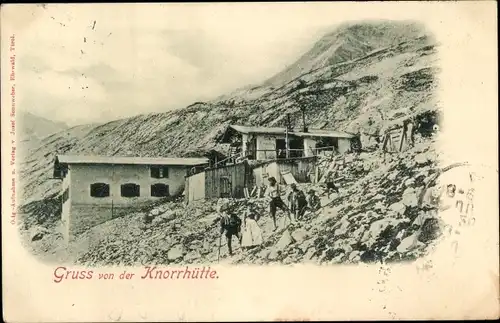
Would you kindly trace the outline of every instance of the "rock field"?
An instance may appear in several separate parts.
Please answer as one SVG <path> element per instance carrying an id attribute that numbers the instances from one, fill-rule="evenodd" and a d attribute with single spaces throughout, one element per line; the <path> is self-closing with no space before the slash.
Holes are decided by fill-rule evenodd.
<path id="1" fill-rule="evenodd" d="M 432 140 L 417 140 L 414 147 L 400 154 L 383 154 L 379 151 L 367 152 L 337 156 L 335 162 L 341 164 L 343 177 L 336 184 L 339 188 L 339 193 L 333 193 L 328 199 L 320 184 L 303 183 L 298 185 L 299 189 L 317 191 L 322 201 L 322 209 L 313 214 L 308 212 L 302 221 L 290 224 L 282 212 L 278 212 L 278 231 L 273 231 L 267 203 L 264 198 L 237 199 L 229 201 L 236 213 L 242 217 L 245 211 L 252 205 L 262 217 L 257 221 L 263 230 L 264 243 L 254 249 L 243 251 L 234 238 L 235 254 L 229 258 L 225 238 L 220 240 L 218 214 L 216 210 L 217 200 L 196 201 L 186 205 L 182 201 L 160 203 L 144 211 L 110 221 L 95 227 L 83 234 L 66 249 L 60 247 L 62 238 L 41 226 L 36 226 L 30 232 L 31 245 L 34 251 L 48 259 L 72 262 L 88 266 L 103 265 L 124 265 L 218 263 L 219 241 L 221 245 L 219 262 L 256 264 L 275 263 L 289 264 L 310 262 L 318 264 L 387 262 L 413 260 L 427 252 L 428 248 L 442 233 L 442 222 L 436 215 L 436 206 L 418 202 L 425 191 L 426 185 L 435 174 L 440 157 Z M 333 159 L 327 156 L 320 161 L 321 168 L 329 167 Z M 149 224 L 143 219 L 147 216 L 153 217 Z"/>

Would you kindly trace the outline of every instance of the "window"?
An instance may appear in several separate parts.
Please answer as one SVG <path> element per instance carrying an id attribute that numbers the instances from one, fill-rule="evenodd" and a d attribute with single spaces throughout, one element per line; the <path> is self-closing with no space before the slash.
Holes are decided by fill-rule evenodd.
<path id="1" fill-rule="evenodd" d="M 168 167 L 164 166 L 151 166 L 151 177 L 156 178 L 168 178 Z"/>
<path id="2" fill-rule="evenodd" d="M 110 190 L 109 189 L 109 185 L 104 183 L 95 183 L 90 185 L 90 195 L 93 197 L 108 197 L 109 195 Z"/>
<path id="3" fill-rule="evenodd" d="M 164 197 L 169 196 L 169 189 L 168 185 L 159 183 L 157 184 L 155 184 L 151 185 L 151 196 L 156 197 Z"/>
<path id="4" fill-rule="evenodd" d="M 289 144 L 290 153 L 289 151 L 289 157 L 293 158 L 296 157 L 303 157 L 304 153 L 304 139 L 302 138 L 291 138 Z"/>
<path id="5" fill-rule="evenodd" d="M 128 184 L 122 184 L 121 187 L 121 196 L 124 197 L 136 197 L 140 196 L 140 186 L 136 184 L 130 183 L 126 183 Z"/>
<path id="6" fill-rule="evenodd" d="M 64 204 L 69 198 L 69 188 L 67 188 L 64 192 L 62 196 L 62 203 Z"/>
<path id="7" fill-rule="evenodd" d="M 316 143 L 316 150 L 320 152 L 325 151 L 333 151 L 337 152 L 338 150 L 338 138 L 323 137 L 323 138 L 318 139 Z"/>

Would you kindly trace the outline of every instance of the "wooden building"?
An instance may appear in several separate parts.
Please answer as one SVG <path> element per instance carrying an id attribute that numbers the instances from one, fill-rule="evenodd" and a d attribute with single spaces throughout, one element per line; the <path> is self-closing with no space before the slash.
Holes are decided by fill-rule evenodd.
<path id="1" fill-rule="evenodd" d="M 186 193 L 185 198 L 187 203 L 200 199 L 221 198 L 225 197 L 236 198 L 241 198 L 248 197 L 260 187 L 268 184 L 267 178 L 271 177 L 275 177 L 278 183 L 287 184 L 299 182 L 315 182 L 317 175 L 317 157 L 312 157 L 300 158 L 278 159 L 266 161 L 250 161 L 246 160 L 235 164 L 225 165 L 212 168 L 208 168 L 196 174 L 192 174 L 186 177 Z"/>
<path id="2" fill-rule="evenodd" d="M 229 125 L 226 130 L 219 140 L 220 143 L 229 144 L 232 148 L 230 155 L 243 157 L 250 160 L 267 160 L 316 156 L 320 151 L 327 150 L 343 153 L 351 151 L 351 144 L 355 135 L 343 132 L 327 129 L 307 129 L 307 131 L 275 127 L 254 127 L 235 125 Z"/>

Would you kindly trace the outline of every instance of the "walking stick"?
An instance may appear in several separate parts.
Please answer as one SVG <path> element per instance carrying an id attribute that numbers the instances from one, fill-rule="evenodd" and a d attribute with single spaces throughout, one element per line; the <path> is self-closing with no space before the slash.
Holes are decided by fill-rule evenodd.
<path id="1" fill-rule="evenodd" d="M 221 233 L 219 241 L 218 254 L 218 262 L 219 264 L 220 256 L 221 245 L 222 237 L 222 233 Z"/>

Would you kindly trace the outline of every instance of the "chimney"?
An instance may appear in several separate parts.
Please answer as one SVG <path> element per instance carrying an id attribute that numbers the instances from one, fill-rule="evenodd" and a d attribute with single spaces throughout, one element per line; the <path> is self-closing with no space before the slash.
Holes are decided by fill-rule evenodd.
<path id="1" fill-rule="evenodd" d="M 292 131 L 293 130 L 291 124 L 290 118 L 290 114 L 288 112 L 287 115 L 287 122 L 286 126 L 288 130 L 288 131 Z"/>
<path id="2" fill-rule="evenodd" d="M 305 117 L 305 108 L 302 108 L 301 111 L 302 111 L 303 127 L 303 132 L 308 132 L 308 127 L 306 126 Z"/>

